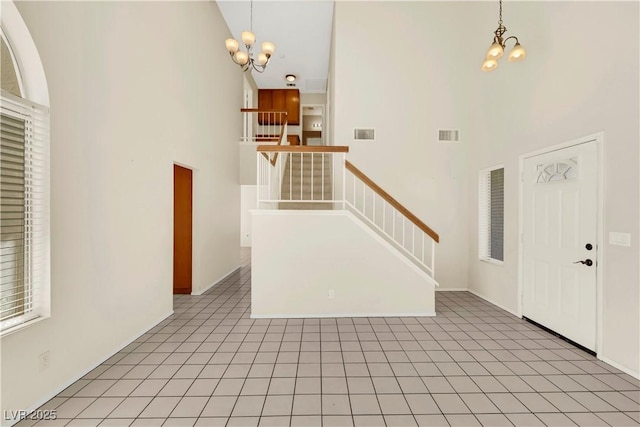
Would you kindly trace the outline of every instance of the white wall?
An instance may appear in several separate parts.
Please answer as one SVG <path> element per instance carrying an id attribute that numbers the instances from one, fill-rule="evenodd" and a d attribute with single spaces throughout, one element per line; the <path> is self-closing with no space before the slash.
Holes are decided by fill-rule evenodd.
<path id="1" fill-rule="evenodd" d="M 172 312 L 173 162 L 194 168 L 194 199 L 193 288 L 197 293 L 239 265 L 239 200 L 237 139 L 241 128 L 240 116 L 242 76 L 220 43 L 230 35 L 214 2 L 26 2 L 17 4 L 42 58 L 49 87 L 51 111 L 51 190 L 52 318 L 2 338 L 2 410 L 26 409 L 41 403 Z M 38 355 L 49 350 L 50 368 L 38 372 Z"/>
<path id="2" fill-rule="evenodd" d="M 605 193 L 604 232 L 619 231 L 631 233 L 632 248 L 611 246 L 604 242 L 604 321 L 602 357 L 629 372 L 640 374 L 640 331 L 638 259 L 639 220 L 638 201 L 638 73 L 638 2 L 513 2 L 505 5 L 505 24 L 509 29 L 508 35 L 517 35 L 529 53 L 525 62 L 513 64 L 501 59 L 498 70 L 484 74 L 479 69 L 496 27 L 496 5 L 490 2 L 339 2 L 335 3 L 328 99 L 330 104 L 328 130 L 334 144 L 350 144 L 349 159 L 441 235 L 436 262 L 437 278 L 444 288 L 468 288 L 514 313 L 518 307 L 518 157 L 524 153 L 600 131 L 605 131 Z M 480 169 L 500 163 L 505 163 L 505 265 L 491 265 L 477 260 L 477 174 Z M 436 128 L 461 129 L 461 143 L 451 145 L 434 143 Z M 353 127 L 375 127 L 376 142 L 351 142 Z M 601 34 L 614 34 L 618 44 Z"/>
<path id="3" fill-rule="evenodd" d="M 257 208 L 257 185 L 241 185 L 241 209 L 240 232 L 240 241 L 242 247 L 252 247 L 252 217 L 250 211 Z"/>
<path id="4" fill-rule="evenodd" d="M 346 211 L 277 211 L 261 210 L 253 212 L 252 267 L 252 317 L 290 317 L 365 316 L 433 315 L 435 311 L 434 302 L 434 286 L 430 278 L 367 226 Z M 334 297 L 330 298 L 329 293 L 332 289 Z"/>
<path id="5" fill-rule="evenodd" d="M 239 155 L 240 181 L 241 184 L 252 185 L 256 184 L 256 143 L 242 143 L 238 142 Z M 258 89 L 253 76 L 249 73 L 244 73 L 245 83 L 245 90 L 249 89 L 253 90 L 252 102 L 252 108 L 257 108 L 258 104 Z"/>
<path id="6" fill-rule="evenodd" d="M 321 105 L 325 105 L 327 101 L 327 93 L 300 93 L 300 101 L 301 107 L 308 104 Z"/>
<path id="7" fill-rule="evenodd" d="M 467 180 L 466 141 L 459 144 L 436 143 L 438 128 L 460 128 L 462 118 L 467 112 L 465 75 L 455 61 L 459 53 L 453 54 L 467 40 L 459 32 L 470 18 L 465 5 L 457 2 L 336 2 L 329 86 L 329 99 L 331 103 L 328 132 L 333 145 L 350 145 L 349 160 L 439 234 L 442 240 L 437 249 L 437 279 L 442 288 L 467 288 Z M 355 127 L 376 128 L 375 142 L 353 141 L 353 131 Z M 456 31 L 450 26 L 456 21 Z"/>
<path id="8" fill-rule="evenodd" d="M 496 71 L 487 74 L 476 72 L 471 82 L 474 89 L 466 133 L 473 137 L 469 157 L 469 182 L 470 206 L 468 218 L 469 228 L 469 284 L 473 291 L 515 312 L 518 304 L 518 158 L 522 154 L 604 130 L 604 242 L 599 242 L 603 257 L 604 288 L 603 348 L 597 350 L 599 355 L 636 375 L 640 374 L 639 326 L 638 227 L 638 118 L 640 114 L 638 93 L 639 11 L 638 2 L 516 2 L 509 4 L 505 24 L 528 50 L 528 59 L 513 65 L 503 59 Z M 477 170 L 498 163 L 505 163 L 505 264 L 498 266 L 477 261 Z M 631 248 L 609 245 L 607 236 L 610 231 L 631 233 Z M 494 9 L 487 4 L 478 4 L 472 10 L 477 17 L 490 17 Z M 479 53 L 488 48 L 491 40 L 470 40 L 471 47 Z M 613 45 L 601 34 L 613 34 L 625 43 Z M 482 58 L 478 55 L 477 68 Z"/>
<path id="9" fill-rule="evenodd" d="M 303 125 L 303 131 L 322 131 L 323 119 L 323 115 L 302 115 Z M 318 127 L 314 127 L 314 124 L 318 124 Z"/>

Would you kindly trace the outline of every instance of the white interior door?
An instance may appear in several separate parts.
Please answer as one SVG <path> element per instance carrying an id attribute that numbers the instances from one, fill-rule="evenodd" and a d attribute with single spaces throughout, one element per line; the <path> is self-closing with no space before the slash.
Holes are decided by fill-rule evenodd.
<path id="1" fill-rule="evenodd" d="M 596 347 L 596 328 L 597 292 L 596 288 L 597 214 L 598 154 L 596 141 L 592 141 L 524 159 L 523 189 L 523 315 L 536 322 L 593 351 Z"/>

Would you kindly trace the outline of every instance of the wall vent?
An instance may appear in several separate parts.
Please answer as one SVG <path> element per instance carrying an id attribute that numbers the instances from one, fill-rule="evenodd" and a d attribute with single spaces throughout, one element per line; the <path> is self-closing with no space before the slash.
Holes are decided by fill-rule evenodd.
<path id="1" fill-rule="evenodd" d="M 375 130 L 373 129 L 354 129 L 354 139 L 357 140 L 375 140 Z"/>
<path id="2" fill-rule="evenodd" d="M 286 86 L 289 87 L 296 87 L 296 84 L 294 83 L 286 83 Z"/>
<path id="3" fill-rule="evenodd" d="M 460 131 L 458 130 L 444 130 L 440 129 L 439 131 L 438 129 L 438 142 L 459 142 Z"/>

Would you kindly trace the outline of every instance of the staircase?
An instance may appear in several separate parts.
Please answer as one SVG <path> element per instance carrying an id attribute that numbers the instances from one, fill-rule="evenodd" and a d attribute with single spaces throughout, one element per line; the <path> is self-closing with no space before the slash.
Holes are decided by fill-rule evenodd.
<path id="1" fill-rule="evenodd" d="M 333 200 L 332 165 L 324 153 L 288 153 L 281 186 L 281 199 L 290 201 L 278 203 L 279 209 L 288 210 L 334 210 L 334 204 L 325 202 Z"/>
<path id="2" fill-rule="evenodd" d="M 346 159 L 349 146 L 306 146 L 258 145 L 257 150 L 257 209 L 252 210 L 252 318 L 388 316 L 435 316 L 435 250 L 440 236 Z"/>

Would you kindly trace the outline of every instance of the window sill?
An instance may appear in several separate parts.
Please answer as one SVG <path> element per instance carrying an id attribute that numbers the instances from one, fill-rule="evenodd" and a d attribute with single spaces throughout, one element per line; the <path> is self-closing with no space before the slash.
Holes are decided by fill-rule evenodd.
<path id="1" fill-rule="evenodd" d="M 497 260 L 492 258 L 484 258 L 486 259 L 481 258 L 480 261 L 483 262 L 495 265 L 502 266 L 504 265 L 504 261 Z"/>
<path id="2" fill-rule="evenodd" d="M 40 316 L 23 323 L 14 326 L 0 332 L 0 339 L 18 332 L 23 330 L 31 326 L 49 318 L 51 316 Z"/>

